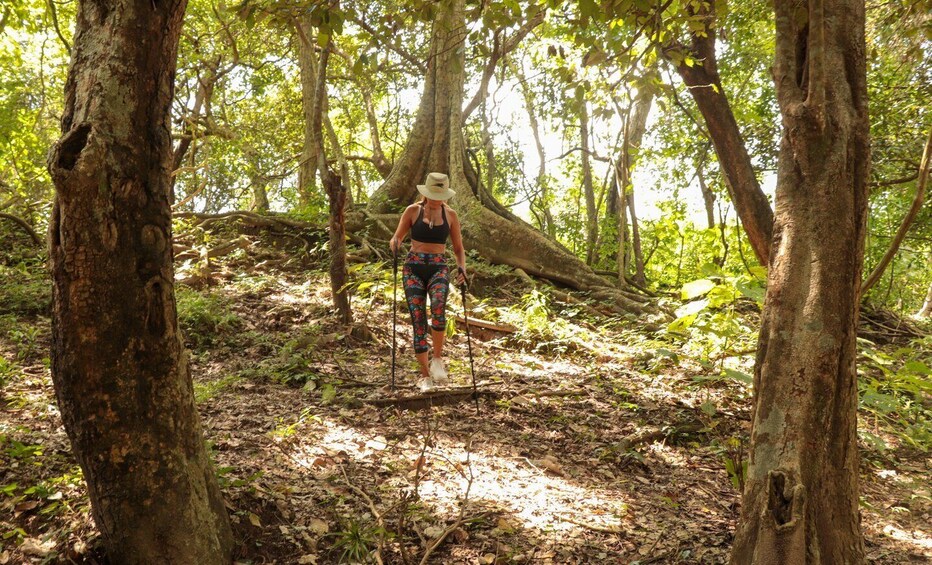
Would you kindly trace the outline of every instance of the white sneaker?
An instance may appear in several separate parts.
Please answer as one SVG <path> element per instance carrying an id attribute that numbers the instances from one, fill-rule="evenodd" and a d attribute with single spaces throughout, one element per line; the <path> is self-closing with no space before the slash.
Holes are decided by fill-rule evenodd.
<path id="1" fill-rule="evenodd" d="M 421 392 L 426 392 L 434 388 L 434 384 L 431 378 L 423 377 L 416 383 Z"/>
<path id="2" fill-rule="evenodd" d="M 430 361 L 429 368 L 429 372 L 433 380 L 439 385 L 443 385 L 448 383 L 448 375 L 441 358 L 434 358 Z"/>

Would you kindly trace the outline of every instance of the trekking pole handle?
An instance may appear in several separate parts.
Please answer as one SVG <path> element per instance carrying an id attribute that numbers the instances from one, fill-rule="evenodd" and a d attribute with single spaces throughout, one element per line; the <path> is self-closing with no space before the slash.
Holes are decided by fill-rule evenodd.
<path id="1" fill-rule="evenodd" d="M 463 283 L 460 285 L 462 289 L 467 289 L 469 285 L 469 280 L 466 271 L 464 267 L 458 267 L 458 273 L 462 275 L 463 279 Z"/>

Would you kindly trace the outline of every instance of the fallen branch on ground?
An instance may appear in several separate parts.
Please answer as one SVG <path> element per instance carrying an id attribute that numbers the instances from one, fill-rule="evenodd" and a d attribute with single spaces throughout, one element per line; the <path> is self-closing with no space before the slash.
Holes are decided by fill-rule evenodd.
<path id="1" fill-rule="evenodd" d="M 434 539 L 430 546 L 426 549 L 419 564 L 421 565 L 425 565 L 431 555 L 449 535 L 458 529 L 463 525 L 467 523 L 481 519 L 490 514 L 487 512 L 483 512 L 467 518 L 460 519 L 455 522 Z"/>
<path id="2" fill-rule="evenodd" d="M 694 433 L 702 430 L 706 427 L 700 422 L 692 422 L 676 427 L 648 427 L 637 431 L 621 439 L 616 445 L 619 450 L 624 451 L 628 450 L 637 445 L 652 442 L 656 440 L 668 437 L 673 434 Z"/>
<path id="3" fill-rule="evenodd" d="M 509 324 L 498 324 L 482 320 L 480 320 L 470 317 L 468 321 L 468 325 L 475 327 L 502 332 L 507 333 L 514 333 L 518 331 L 517 328 Z M 454 318 L 457 323 L 461 324 L 465 323 L 465 319 L 459 315 L 454 315 Z"/>
<path id="4" fill-rule="evenodd" d="M 415 395 L 409 396 L 368 399 L 363 401 L 371 405 L 381 407 L 393 406 L 401 409 L 416 410 L 459 403 L 472 399 L 473 391 L 472 387 L 458 387 L 449 389 L 439 389 Z M 502 396 L 498 391 L 480 390 L 475 391 L 480 397 L 484 396 L 494 398 Z"/>

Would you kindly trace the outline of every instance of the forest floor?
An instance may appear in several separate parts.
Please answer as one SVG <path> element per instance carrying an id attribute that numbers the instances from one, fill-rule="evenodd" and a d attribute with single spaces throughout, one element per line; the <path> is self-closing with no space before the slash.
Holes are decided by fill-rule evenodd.
<path id="1" fill-rule="evenodd" d="M 521 325 L 520 333 L 473 329 L 471 334 L 476 376 L 480 383 L 479 415 L 469 394 L 439 398 L 433 403 L 378 403 L 418 393 L 406 311 L 399 291 L 398 391 L 391 392 L 391 268 L 381 263 L 354 267 L 355 314 L 372 334 L 362 342 L 332 322 L 329 283 L 320 265 L 282 264 L 287 255 L 241 251 L 213 264 L 212 274 L 193 287 L 178 285 L 179 314 L 192 357 L 195 395 L 236 536 L 236 563 L 322 564 L 348 562 L 467 564 L 516 563 L 725 563 L 740 509 L 739 489 L 750 421 L 750 385 L 692 360 L 683 343 L 662 334 L 646 332 L 629 320 L 591 315 L 576 305 L 561 304 L 497 267 L 480 268 L 470 296 L 471 316 Z M 48 283 L 39 261 L 7 261 L 0 280 L 0 563 L 105 563 L 83 483 L 60 420 L 49 373 Z M 869 412 L 860 421 L 873 432 L 861 444 L 861 516 L 870 563 L 932 563 L 932 505 L 928 448 L 911 444 Z M 445 353 L 454 387 L 468 387 L 470 378 L 466 337 L 459 323 Z M 749 370 L 750 352 L 728 358 L 737 372 Z M 462 304 L 453 293 L 448 314 L 461 313 Z"/>

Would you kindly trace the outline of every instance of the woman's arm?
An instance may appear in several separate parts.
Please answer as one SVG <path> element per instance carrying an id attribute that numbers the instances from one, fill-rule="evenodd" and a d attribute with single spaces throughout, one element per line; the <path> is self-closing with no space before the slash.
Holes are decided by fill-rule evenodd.
<path id="1" fill-rule="evenodd" d="M 399 221 L 396 231 L 390 241 L 390 248 L 395 254 L 399 251 L 404 238 L 410 230 L 413 220 L 412 214 L 415 213 L 416 205 L 411 205 L 405 209 Z"/>
<path id="2" fill-rule="evenodd" d="M 462 241 L 462 237 L 460 223 L 458 216 L 451 208 L 446 208 L 449 214 L 450 226 L 450 234 L 452 246 L 459 270 L 459 274 L 456 280 L 457 284 L 462 284 L 466 282 L 466 258 L 465 249 Z"/>

